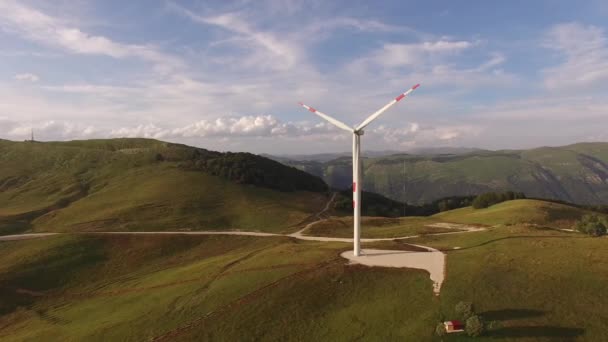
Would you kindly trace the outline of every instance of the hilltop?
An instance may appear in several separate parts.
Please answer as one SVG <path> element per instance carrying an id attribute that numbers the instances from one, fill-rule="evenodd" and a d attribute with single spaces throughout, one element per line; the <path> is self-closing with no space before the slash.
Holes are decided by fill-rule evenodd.
<path id="1" fill-rule="evenodd" d="M 297 224 L 324 206 L 327 200 L 327 186 L 321 179 L 266 158 L 248 153 L 224 153 L 148 139 L 111 139 L 45 143 L 0 141 L 0 233 L 11 233 L 28 230 L 43 231 L 121 230 L 224 229 L 282 230 Z"/>
<path id="2" fill-rule="evenodd" d="M 378 193 L 395 200 L 415 204 L 424 204 L 443 197 L 474 195 L 486 192 L 511 190 L 525 193 L 527 197 L 546 198 L 581 204 L 599 204 L 608 202 L 608 143 L 580 143 L 561 147 L 547 147 L 525 150 L 504 150 L 496 151 L 476 150 L 463 153 L 437 154 L 396 154 L 388 156 L 364 158 L 364 190 Z M 323 162 L 311 160 L 296 161 L 289 159 L 279 159 L 282 162 L 323 178 L 330 186 L 341 189 L 350 187 L 352 170 L 350 157 L 340 157 L 332 160 Z"/>

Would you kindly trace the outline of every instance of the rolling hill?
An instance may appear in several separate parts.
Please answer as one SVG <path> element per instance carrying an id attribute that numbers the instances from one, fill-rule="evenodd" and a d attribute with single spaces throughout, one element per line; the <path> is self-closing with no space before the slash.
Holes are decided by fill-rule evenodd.
<path id="1" fill-rule="evenodd" d="M 591 212 L 572 206 L 540 200 L 520 199 L 499 203 L 484 209 L 475 209 L 471 207 L 456 209 L 440 213 L 432 216 L 433 218 L 444 221 L 460 223 L 494 225 L 499 224 L 513 225 L 518 224 L 530 224 L 534 225 L 568 229 L 573 228 L 574 224 L 585 214 Z"/>
<path id="2" fill-rule="evenodd" d="M 0 141 L 0 233 L 4 234 L 25 231 L 160 230 L 242 229 L 272 231 L 289 229 L 323 207 L 328 200 L 327 186 L 321 179 L 266 158 L 246 153 L 222 153 L 181 145 L 146 139 L 114 139 L 45 143 Z"/>
<path id="3" fill-rule="evenodd" d="M 427 203 L 442 197 L 472 195 L 493 191 L 514 191 L 523 192 L 529 197 L 554 199 L 581 204 L 597 204 L 608 203 L 608 143 L 581 143 L 560 147 L 545 147 L 527 150 L 473 151 L 468 153 L 439 155 L 433 154 L 398 154 L 389 156 L 364 158 L 364 190 L 381 194 L 392 199 L 413 204 Z M 324 162 L 306 160 L 298 161 L 287 159 L 279 159 L 282 162 L 323 178 L 330 186 L 341 189 L 349 187 L 351 182 L 351 161 L 349 157 L 343 157 Z"/>
<path id="4" fill-rule="evenodd" d="M 42 340 L 49 341 L 138 341 L 249 340 L 272 341 L 332 340 L 469 341 L 473 339 L 461 334 L 437 338 L 433 336 L 436 323 L 455 317 L 454 305 L 463 300 L 474 302 L 477 312 L 492 322 L 486 335 L 473 340 L 486 341 L 601 341 L 608 339 L 605 323 L 608 313 L 608 296 L 604 296 L 608 262 L 607 240 L 528 224 L 551 225 L 559 220 L 545 214 L 552 209 L 567 212 L 566 219 L 574 219 L 584 212 L 579 209 L 541 201 L 518 200 L 498 204 L 485 209 L 448 211 L 428 218 L 405 218 L 400 228 L 383 221 L 377 222 L 380 235 L 398 234 L 395 229 L 414 229 L 425 220 L 436 222 L 447 220 L 493 224 L 485 230 L 461 234 L 423 235 L 410 240 L 364 243 L 364 247 L 410 249 L 409 243 L 430 246 L 445 251 L 447 260 L 446 277 L 439 297 L 434 295 L 428 273 L 421 270 L 353 265 L 337 255 L 350 247 L 350 243 L 303 241 L 286 237 L 68 234 L 32 240 L 0 242 L 0 338 L 4 341 Z"/>
<path id="5" fill-rule="evenodd" d="M 421 235 L 457 231 L 459 225 L 487 226 L 486 227 L 499 225 L 510 226 L 520 225 L 554 229 L 573 229 L 575 225 L 583 215 L 592 213 L 591 211 L 573 206 L 541 200 L 520 199 L 502 202 L 483 209 L 476 209 L 470 206 L 441 212 L 433 215 L 400 217 L 363 217 L 361 234 L 365 238 L 391 238 L 407 236 L 417 234 Z M 307 235 L 337 237 L 352 237 L 352 216 L 333 216 L 328 219 L 313 224 L 305 233 Z M 439 223 L 455 223 L 454 227 L 437 225 Z M 607 215 L 596 213 L 598 215 Z"/>

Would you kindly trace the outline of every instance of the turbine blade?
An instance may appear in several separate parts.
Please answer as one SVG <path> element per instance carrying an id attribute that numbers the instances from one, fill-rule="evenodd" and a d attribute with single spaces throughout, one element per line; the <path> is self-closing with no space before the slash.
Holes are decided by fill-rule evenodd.
<path id="1" fill-rule="evenodd" d="M 358 131 L 363 129 L 364 128 L 379 116 L 395 104 L 411 93 L 413 91 L 420 86 L 420 84 L 416 84 L 411 88 L 407 91 L 401 94 L 394 99 L 386 105 L 371 115 L 358 126 L 355 130 Z"/>
<path id="2" fill-rule="evenodd" d="M 338 127 L 348 131 L 352 133 L 354 129 L 343 123 L 311 107 L 300 102 L 299 104 L 306 109 L 311 112 L 319 116 Z"/>

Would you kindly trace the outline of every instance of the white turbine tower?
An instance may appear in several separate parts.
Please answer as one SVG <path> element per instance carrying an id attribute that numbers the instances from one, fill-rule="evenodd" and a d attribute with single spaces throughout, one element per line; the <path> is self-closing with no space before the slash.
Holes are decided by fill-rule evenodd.
<path id="1" fill-rule="evenodd" d="M 350 132 L 353 134 L 353 150 L 352 154 L 353 176 L 353 200 L 354 222 L 354 236 L 353 241 L 354 253 L 355 257 L 360 255 L 360 231 L 361 185 L 360 138 L 364 133 L 363 129 L 374 120 L 391 107 L 420 86 L 417 84 L 398 96 L 386 105 L 371 115 L 359 125 L 353 128 L 315 109 L 300 102 L 300 105 L 338 127 Z"/>

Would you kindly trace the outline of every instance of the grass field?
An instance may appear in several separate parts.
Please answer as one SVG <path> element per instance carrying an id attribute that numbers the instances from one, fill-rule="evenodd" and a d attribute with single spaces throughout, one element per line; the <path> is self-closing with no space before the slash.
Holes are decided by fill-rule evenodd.
<path id="1" fill-rule="evenodd" d="M 384 238 L 401 237 L 422 234 L 453 232 L 459 230 L 455 229 L 428 227 L 429 224 L 441 222 L 431 217 L 409 217 L 395 218 L 373 217 L 362 217 L 362 238 Z M 353 222 L 351 217 L 332 217 L 330 219 L 316 223 L 303 234 L 313 236 L 344 237 L 352 237 Z"/>
<path id="2" fill-rule="evenodd" d="M 584 215 L 587 211 L 561 204 L 537 200 L 522 199 L 503 202 L 484 209 L 475 209 L 471 207 L 466 207 L 437 214 L 432 217 L 435 219 L 450 222 L 475 224 L 496 225 L 527 224 L 546 226 L 556 228 L 572 228 L 573 224 Z"/>
<path id="3" fill-rule="evenodd" d="M 296 225 L 314 212 L 322 209 L 328 199 L 325 194 L 298 192 L 280 192 L 263 188 L 235 184 L 217 177 L 198 172 L 186 172 L 169 167 L 160 168 L 157 166 L 150 169 L 142 168 L 125 174 L 116 179 L 102 190 L 86 197 L 61 210 L 40 217 L 32 222 L 36 231 L 74 231 L 109 230 L 132 231 L 176 230 L 180 229 L 195 230 L 226 230 L 233 229 L 275 232 L 281 231 L 288 232 L 297 230 Z"/>
<path id="4" fill-rule="evenodd" d="M 487 336 L 474 340 L 535 341 L 600 341 L 608 339 L 604 323 L 608 317 L 608 299 L 604 287 L 608 280 L 608 239 L 514 224 L 480 232 L 421 237 L 407 242 L 443 249 L 447 254 L 447 275 L 440 297 L 433 296 L 428 272 L 417 270 L 349 266 L 337 256 L 348 244 L 301 241 L 287 238 L 265 238 L 225 236 L 61 236 L 43 239 L 0 243 L 0 339 L 8 341 L 39 340 L 51 341 L 108 340 L 138 341 L 155 338 L 166 341 L 211 340 L 272 340 L 293 341 L 313 339 L 328 340 L 434 340 L 433 329 L 439 320 L 453 318 L 453 307 L 460 300 L 474 301 L 478 312 L 494 322 Z M 410 249 L 401 242 L 368 243 L 363 247 Z M 447 337 L 447 341 L 470 340 L 460 335 Z"/>
<path id="5" fill-rule="evenodd" d="M 608 341 L 608 332 L 605 328 L 608 317 L 608 296 L 605 292 L 608 275 L 608 240 L 604 238 L 592 238 L 577 234 L 530 227 L 513 226 L 492 229 L 484 232 L 438 236 L 426 236 L 410 242 L 447 250 L 447 276 L 441 292 L 441 311 L 445 318 L 454 317 L 452 311 L 456 303 L 462 300 L 473 301 L 479 312 L 488 319 L 495 321 L 495 328 L 485 337 L 477 340 L 549 341 Z M 449 341 L 468 340 L 467 338 L 453 336 L 445 340 Z"/>
<path id="6" fill-rule="evenodd" d="M 446 278 L 439 297 L 434 296 L 428 272 L 414 269 L 378 268 L 350 265 L 338 256 L 351 244 L 303 241 L 287 237 L 68 234 L 32 240 L 0 242 L 0 341 L 157 341 L 228 340 L 296 341 L 313 340 L 432 341 L 435 325 L 442 320 L 454 318 L 453 305 L 462 300 L 472 301 L 483 316 L 494 323 L 486 336 L 474 340 L 533 341 L 607 341 L 608 312 L 608 239 L 589 237 L 552 228 L 569 228 L 586 212 L 577 208 L 536 200 L 515 200 L 483 209 L 463 208 L 427 217 L 387 218 L 363 218 L 363 238 L 423 235 L 414 239 L 365 243 L 364 248 L 420 250 L 406 243 L 435 247 L 447 253 Z M 239 184 L 205 173 L 183 170 L 170 163 L 129 167 L 120 172 L 100 166 L 87 180 L 87 187 L 79 187 L 58 170 L 74 166 L 57 162 L 54 178 L 46 179 L 44 171 L 28 181 L 10 178 L 1 181 L 0 200 L 18 199 L 0 210 L 0 231 L 4 234 L 26 231 L 191 230 L 239 229 L 289 233 L 301 228 L 303 220 L 324 207 L 328 197 L 323 193 L 283 192 Z M 348 217 L 333 218 L 313 225 L 308 235 L 351 237 L 352 223 Z M 486 231 L 444 235 L 428 235 L 452 230 L 427 227 L 427 224 L 446 222 L 486 225 Z M 465 335 L 447 336 L 446 341 L 470 340 Z M 118 153 L 138 154 L 128 143 Z M 137 162 L 113 154 L 107 156 L 121 162 Z M 48 206 L 58 206 L 48 213 L 38 212 Z"/>
<path id="7" fill-rule="evenodd" d="M 430 336 L 437 305 L 427 273 L 417 270 L 379 269 L 347 265 L 336 257 L 346 244 L 305 242 L 284 238 L 164 236 L 90 236 L 84 237 L 61 236 L 46 239 L 0 243 L 0 304 L 0 338 L 4 341 L 42 340 L 49 341 L 101 341 L 113 340 L 140 341 L 169 334 L 164 340 L 210 339 L 215 340 L 297 340 L 313 338 L 348 340 L 362 336 L 401 339 Z M 191 325 L 191 329 L 177 329 Z"/>
<path id="8" fill-rule="evenodd" d="M 367 217 L 362 217 L 362 238 L 379 238 L 400 237 L 414 235 L 422 235 L 458 231 L 457 229 L 429 227 L 429 225 L 440 222 L 446 222 L 489 226 L 498 225 L 505 225 L 528 224 L 560 229 L 571 229 L 577 220 L 588 211 L 571 206 L 538 200 L 523 199 L 504 202 L 482 209 L 476 209 L 468 207 L 448 211 L 428 217 L 403 217 L 399 218 Z M 304 234 L 313 236 L 352 237 L 352 217 L 333 217 L 315 224 Z"/>

